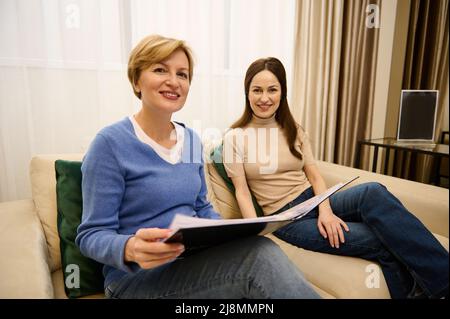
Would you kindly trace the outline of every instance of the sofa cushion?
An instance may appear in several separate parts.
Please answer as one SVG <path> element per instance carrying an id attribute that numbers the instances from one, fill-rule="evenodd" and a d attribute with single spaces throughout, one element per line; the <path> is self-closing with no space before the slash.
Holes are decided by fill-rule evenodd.
<path id="1" fill-rule="evenodd" d="M 226 172 L 225 168 L 223 164 L 223 144 L 219 144 L 219 145 L 213 148 L 210 155 L 211 160 L 220 177 L 221 177 L 232 194 L 235 194 L 235 188 L 231 180 L 228 176 Z M 253 194 L 251 194 L 252 201 L 256 212 L 257 216 L 261 217 L 264 216 L 262 209 L 257 202 L 257 201 Z"/>
<path id="2" fill-rule="evenodd" d="M 310 251 L 294 246 L 279 239 L 273 235 L 268 235 L 274 242 L 278 244 L 291 260 L 303 273 L 308 281 L 336 298 L 381 299 L 386 299 L 390 298 L 390 294 L 380 267 L 377 263 L 359 258 L 335 255 Z"/>
<path id="3" fill-rule="evenodd" d="M 61 260 L 65 286 L 65 292 L 69 298 L 76 298 L 97 293 L 103 292 L 103 285 L 104 279 L 102 273 L 103 265 L 93 260 L 82 255 L 75 243 L 78 227 L 81 222 L 82 210 L 82 200 L 81 181 L 82 177 L 81 168 L 81 162 L 75 161 L 55 160 L 57 204 L 58 216 L 57 221 L 60 240 Z M 76 285 L 72 285 L 76 279 L 80 282 Z M 75 273 L 80 275 L 75 279 L 73 278 Z"/>
<path id="4" fill-rule="evenodd" d="M 75 160 L 81 160 L 84 154 L 55 154 L 53 155 L 42 155 L 33 157 L 30 164 L 30 175 L 32 195 L 38 216 L 43 228 L 49 253 L 49 266 L 51 272 L 61 268 L 61 260 L 59 242 L 59 237 L 57 229 L 56 185 L 55 170 L 54 163 L 56 159 Z"/>
<path id="5" fill-rule="evenodd" d="M 306 278 L 312 285 L 321 289 L 328 294 L 337 298 L 341 298 L 376 299 L 380 298 L 385 299 L 390 298 L 389 290 L 385 281 L 384 276 L 378 263 L 354 257 L 341 256 L 311 251 L 294 246 L 277 238 L 272 233 L 266 236 L 278 244 L 296 266 L 302 271 Z M 436 238 L 448 252 L 449 246 L 449 239 L 434 233 Z M 326 295 L 319 291 L 322 296 Z"/>
<path id="6" fill-rule="evenodd" d="M 1 252 L 0 263 L 0 298 L 54 298 L 51 278 L 49 268 L 47 263 L 48 257 L 47 245 L 41 224 L 34 210 L 34 204 L 31 199 L 22 200 L 0 203 L 0 248 Z"/>

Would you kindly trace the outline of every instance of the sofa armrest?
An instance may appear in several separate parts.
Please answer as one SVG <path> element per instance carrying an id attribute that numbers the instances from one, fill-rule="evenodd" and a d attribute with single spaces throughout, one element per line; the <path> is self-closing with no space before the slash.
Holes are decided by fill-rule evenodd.
<path id="1" fill-rule="evenodd" d="M 377 182 L 382 184 L 402 202 L 406 208 L 424 223 L 424 225 L 432 232 L 449 238 L 449 190 L 444 188 L 398 178 L 334 164 L 326 162 L 318 161 L 318 167 L 328 186 L 344 181 L 356 176 L 361 176 L 356 181 L 349 185 L 349 187 L 358 184 L 368 182 Z"/>
<path id="2" fill-rule="evenodd" d="M 0 203 L 0 248 L 1 252 L 0 265 L 0 298 L 53 298 L 53 287 L 48 262 L 48 253 L 46 241 L 41 224 L 36 214 L 34 204 L 31 199 Z"/>

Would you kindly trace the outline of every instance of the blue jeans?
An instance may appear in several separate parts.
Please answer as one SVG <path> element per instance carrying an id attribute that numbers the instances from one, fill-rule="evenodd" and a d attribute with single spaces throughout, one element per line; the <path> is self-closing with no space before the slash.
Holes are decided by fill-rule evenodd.
<path id="1" fill-rule="evenodd" d="M 228 298 L 269 299 L 300 298 L 315 299 L 320 297 L 308 284 L 301 273 L 276 244 L 266 237 L 254 236 L 204 250 L 153 269 L 141 270 L 136 273 L 126 275 L 117 281 L 110 284 L 105 290 L 106 298 L 144 298 L 148 299 L 163 298 L 185 298 L 206 299 L 211 298 L 224 299 Z"/>
<path id="2" fill-rule="evenodd" d="M 274 234 L 279 238 L 296 246 L 310 250 L 339 255 L 358 257 L 378 262 L 381 267 L 392 298 L 407 298 L 418 284 L 428 298 L 439 298 L 448 295 L 449 275 L 449 257 L 448 253 L 437 240 L 416 217 L 409 212 L 394 195 L 389 192 L 383 185 L 376 183 L 364 183 L 339 192 L 330 197 L 330 203 L 334 214 L 346 222 L 350 230 L 349 232 L 344 231 L 345 243 L 340 243 L 339 248 L 332 248 L 328 240 L 323 238 L 317 227 L 318 207 L 302 218 L 277 230 Z M 293 201 L 281 209 L 277 213 L 285 210 L 314 196 L 313 189 L 309 188 Z"/>

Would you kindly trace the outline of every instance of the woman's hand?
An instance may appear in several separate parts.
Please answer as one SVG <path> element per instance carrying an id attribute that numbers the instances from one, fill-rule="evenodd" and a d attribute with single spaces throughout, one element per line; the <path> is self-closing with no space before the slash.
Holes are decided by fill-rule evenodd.
<path id="1" fill-rule="evenodd" d="M 344 234 L 342 230 L 342 226 L 348 233 L 349 229 L 346 223 L 338 217 L 332 212 L 331 208 L 327 208 L 325 209 L 321 209 L 319 214 L 318 221 L 318 227 L 319 231 L 324 238 L 328 238 L 331 246 L 334 247 L 339 248 L 339 242 L 344 243 L 345 241 Z"/>
<path id="2" fill-rule="evenodd" d="M 173 260 L 181 254 L 184 250 L 184 246 L 179 243 L 165 243 L 160 241 L 169 237 L 172 231 L 168 229 L 150 228 L 143 228 L 138 230 L 136 234 L 127 241 L 125 248 L 125 262 L 136 262 L 141 268 L 146 269 L 154 268 Z"/>
<path id="3" fill-rule="evenodd" d="M 344 243 L 345 241 L 344 234 L 342 230 L 342 226 L 348 233 L 349 229 L 345 222 L 335 215 L 332 210 L 328 198 L 319 207 L 319 215 L 317 225 L 320 233 L 325 239 L 328 238 L 331 246 L 334 247 L 339 248 L 339 242 Z M 314 164 L 304 165 L 304 171 L 316 195 L 324 193 L 327 189 L 326 185 L 316 165 Z"/>

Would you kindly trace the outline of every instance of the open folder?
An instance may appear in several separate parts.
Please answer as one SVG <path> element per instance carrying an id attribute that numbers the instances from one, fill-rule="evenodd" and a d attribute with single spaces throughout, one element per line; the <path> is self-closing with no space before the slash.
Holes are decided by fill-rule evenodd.
<path id="1" fill-rule="evenodd" d="M 245 237 L 257 235 L 264 235 L 273 232 L 282 227 L 304 216 L 333 194 L 359 177 L 358 176 L 346 182 L 336 184 L 323 193 L 315 196 L 279 214 L 256 218 L 240 219 L 207 219 L 177 214 L 169 227 L 173 232 L 171 236 L 164 241 L 167 242 L 180 242 L 184 244 L 185 248 L 183 256 L 199 249 L 221 244 L 230 241 Z"/>

